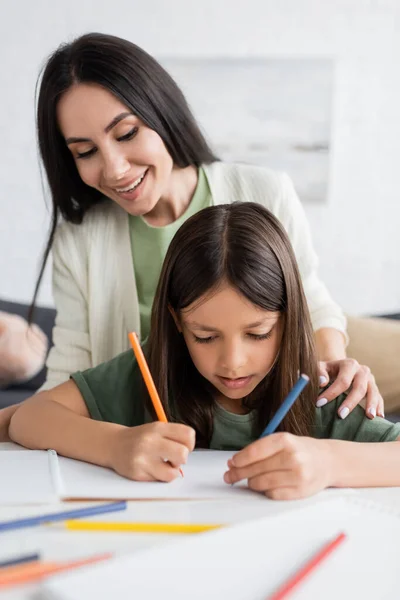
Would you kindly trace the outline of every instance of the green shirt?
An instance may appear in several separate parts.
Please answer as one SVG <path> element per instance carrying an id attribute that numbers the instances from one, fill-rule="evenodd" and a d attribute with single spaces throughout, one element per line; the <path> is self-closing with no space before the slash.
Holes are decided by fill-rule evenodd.
<path id="1" fill-rule="evenodd" d="M 76 373 L 72 376 L 82 395 L 92 419 L 111 422 L 127 426 L 139 426 L 151 420 L 144 407 L 143 384 L 140 371 L 132 351 L 130 350 L 119 355 L 110 361 L 85 371 Z M 321 408 L 315 408 L 315 420 L 313 437 L 322 439 L 336 439 L 360 442 L 372 442 L 395 441 L 400 435 L 400 424 L 395 424 L 378 417 L 372 420 L 365 417 L 364 409 L 357 407 L 343 420 L 337 416 L 337 410 L 344 398 L 343 394 Z M 239 450 L 256 439 L 252 429 L 256 417 L 255 410 L 245 415 L 232 414 L 217 404 L 214 411 L 214 425 L 210 448 L 220 450 Z"/>
<path id="2" fill-rule="evenodd" d="M 129 224 L 132 256 L 134 265 L 135 277 L 138 295 L 141 325 L 141 339 L 147 338 L 150 330 L 150 320 L 152 305 L 162 266 L 168 247 L 174 235 L 180 227 L 189 217 L 212 204 L 211 192 L 203 169 L 199 167 L 198 174 L 198 182 L 192 199 L 186 211 L 175 221 L 163 227 L 154 227 L 150 225 L 140 216 L 129 215 Z"/>

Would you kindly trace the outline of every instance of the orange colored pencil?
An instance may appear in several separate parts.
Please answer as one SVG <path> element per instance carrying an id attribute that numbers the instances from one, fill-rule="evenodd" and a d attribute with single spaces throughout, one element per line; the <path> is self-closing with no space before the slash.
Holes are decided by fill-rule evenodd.
<path id="1" fill-rule="evenodd" d="M 153 379 L 136 333 L 131 331 L 128 336 L 140 369 L 148 391 L 157 416 L 158 420 L 165 423 L 168 422 L 166 415 Z M 182 477 L 183 477 L 183 472 L 181 468 L 178 468 Z"/>
<path id="2" fill-rule="evenodd" d="M 0 589 L 11 586 L 20 584 L 36 582 L 45 577 L 75 568 L 81 567 L 111 558 L 113 556 L 110 552 L 105 554 L 98 555 L 79 560 L 60 562 L 52 562 L 40 561 L 27 565 L 15 566 L 2 570 L 0 578 Z"/>

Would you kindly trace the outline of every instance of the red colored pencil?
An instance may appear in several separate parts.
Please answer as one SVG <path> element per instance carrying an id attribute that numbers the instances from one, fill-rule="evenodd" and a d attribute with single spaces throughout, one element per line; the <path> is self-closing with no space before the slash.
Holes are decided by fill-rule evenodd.
<path id="1" fill-rule="evenodd" d="M 342 532 L 329 542 L 326 543 L 316 554 L 285 583 L 270 596 L 269 595 L 268 600 L 283 600 L 290 594 L 299 583 L 303 582 L 306 577 L 311 574 L 314 569 L 326 558 L 346 539 L 346 535 Z"/>

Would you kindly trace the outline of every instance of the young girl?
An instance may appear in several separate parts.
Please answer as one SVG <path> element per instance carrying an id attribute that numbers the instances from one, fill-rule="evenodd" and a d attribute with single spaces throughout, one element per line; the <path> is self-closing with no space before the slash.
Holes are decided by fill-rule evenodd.
<path id="1" fill-rule="evenodd" d="M 284 499 L 304 497 L 328 486 L 377 486 L 400 485 L 400 444 L 364 444 L 396 440 L 400 434 L 400 427 L 382 419 L 368 420 L 359 406 L 344 421 L 336 416 L 343 396 L 319 409 L 312 405 L 318 393 L 318 371 L 311 324 L 297 264 L 288 237 L 274 216 L 256 203 L 238 203 L 207 208 L 191 217 L 177 232 L 166 255 L 153 307 L 149 341 L 146 349 L 150 368 L 171 424 L 156 422 L 133 352 L 129 351 L 102 365 L 73 375 L 70 381 L 30 399 L 15 412 L 10 425 L 10 438 L 30 448 L 55 448 L 60 454 L 112 468 L 122 475 L 132 479 L 170 481 L 179 475 L 178 470 L 194 447 L 240 450 L 229 463 L 225 478 L 227 484 L 247 478 L 250 487 L 274 498 Z M 308 374 L 310 382 L 282 423 L 278 432 L 259 440 L 260 434 L 297 379 L 299 372 Z"/>

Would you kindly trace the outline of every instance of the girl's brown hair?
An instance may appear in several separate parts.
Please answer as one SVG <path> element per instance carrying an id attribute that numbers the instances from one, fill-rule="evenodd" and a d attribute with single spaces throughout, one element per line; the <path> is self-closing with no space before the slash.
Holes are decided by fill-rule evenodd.
<path id="1" fill-rule="evenodd" d="M 165 258 L 153 306 L 148 351 L 149 366 L 169 418 L 176 418 L 195 429 L 198 447 L 209 447 L 213 429 L 213 389 L 210 383 L 200 375 L 193 363 L 183 337 L 179 332 L 168 307 L 177 314 L 226 281 L 253 304 L 267 311 L 280 311 L 284 322 L 281 346 L 274 367 L 246 400 L 247 406 L 257 409 L 258 414 L 256 435 L 260 434 L 298 378 L 300 372 L 310 376 L 310 382 L 278 429 L 300 435 L 309 435 L 313 423 L 314 401 L 318 393 L 317 364 L 310 318 L 297 264 L 288 236 L 276 218 L 259 204 L 246 202 L 215 206 L 202 210 L 186 221 L 173 238 Z"/>

